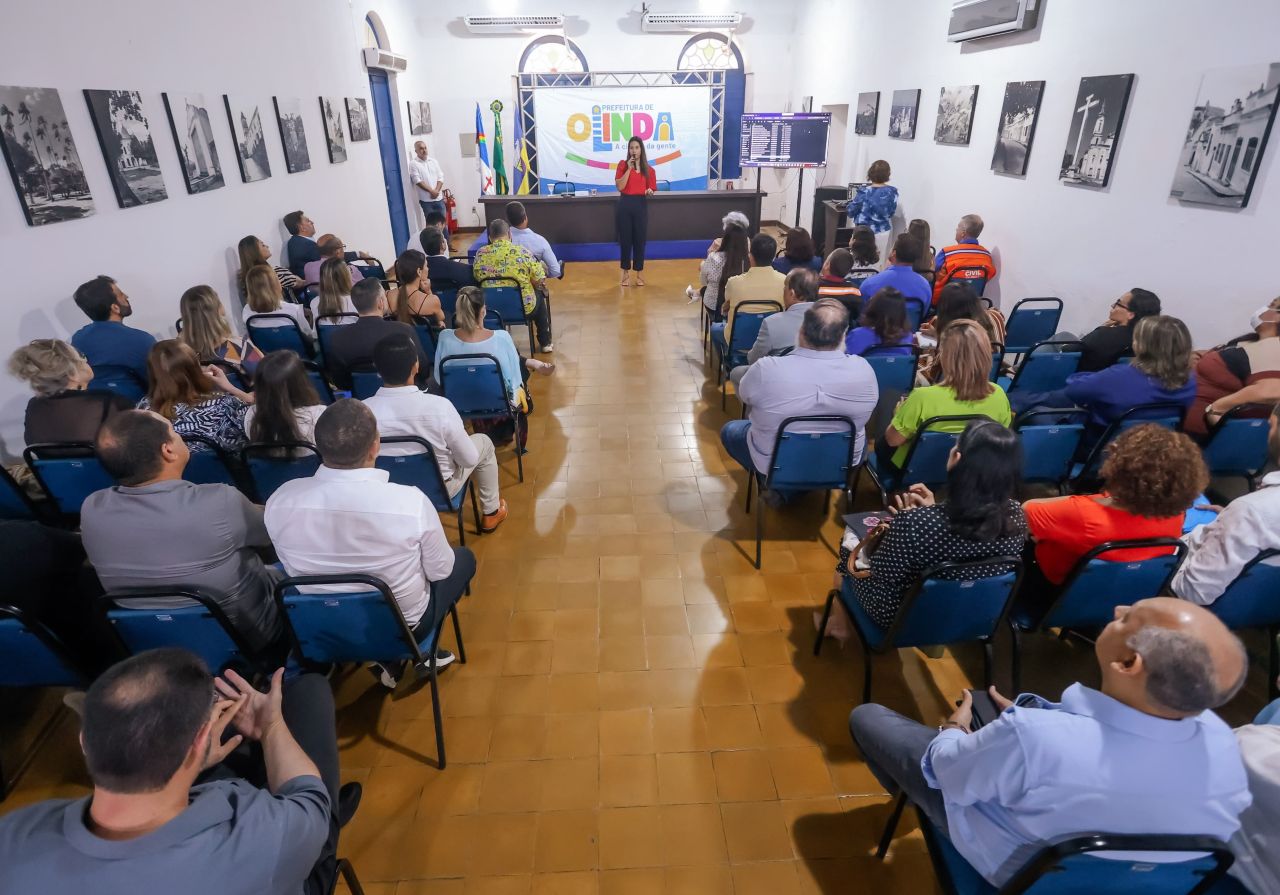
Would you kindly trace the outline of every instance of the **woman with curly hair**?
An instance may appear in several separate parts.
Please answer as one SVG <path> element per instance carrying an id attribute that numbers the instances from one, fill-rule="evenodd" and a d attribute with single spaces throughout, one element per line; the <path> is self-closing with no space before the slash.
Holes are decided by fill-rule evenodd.
<path id="1" fill-rule="evenodd" d="M 1155 424 L 1143 424 L 1127 430 L 1109 444 L 1101 470 L 1104 487 L 1101 493 L 1029 500 L 1024 503 L 1024 511 L 1035 546 L 1036 566 L 1050 585 L 1062 584 L 1078 560 L 1090 550 L 1109 541 L 1181 536 L 1185 514 L 1208 483 L 1209 475 L 1199 447 L 1186 435 Z M 1164 549 L 1117 550 L 1106 554 L 1107 561 L 1130 562 L 1153 558 L 1168 550 Z M 1022 591 L 1035 591 L 1032 578 L 1028 578 Z"/>

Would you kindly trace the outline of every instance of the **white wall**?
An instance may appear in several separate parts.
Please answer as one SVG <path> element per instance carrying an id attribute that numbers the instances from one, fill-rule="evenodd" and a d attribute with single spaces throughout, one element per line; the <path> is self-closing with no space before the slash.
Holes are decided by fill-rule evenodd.
<path id="1" fill-rule="evenodd" d="M 327 159 L 318 96 L 369 96 L 368 79 L 360 58 L 366 13 L 378 14 L 393 50 L 409 58 L 409 70 L 392 78 L 392 93 L 406 153 L 413 142 L 406 129 L 405 100 L 426 100 L 432 104 L 434 132 L 428 140 L 459 200 L 462 224 L 479 224 L 471 209 L 478 188 L 473 159 L 462 160 L 457 135 L 474 131 L 474 103 L 480 100 L 492 146 L 491 100 L 502 99 L 508 167 L 514 133 L 515 73 L 528 36 L 479 37 L 468 34 L 459 19 L 465 13 L 522 11 L 523 4 L 508 2 L 425 2 L 414 0 L 295 0 L 227 0 L 198 8 L 164 0 L 126 0 L 102 5 L 54 0 L 8 7 L 0 40 L 0 83 L 58 88 L 97 208 L 89 218 L 34 228 L 27 225 L 6 172 L 0 174 L 0 243 L 8 272 L 0 303 L 0 360 L 31 338 L 70 335 L 86 321 L 70 298 L 76 285 L 102 272 L 114 277 L 131 297 L 136 311 L 130 323 L 162 337 L 171 335 L 180 293 L 192 284 L 209 283 L 234 307 L 235 245 L 244 234 L 256 233 L 282 255 L 281 215 L 300 206 L 325 230 L 390 262 L 395 257 L 376 140 L 348 144 L 349 161 L 333 166 Z M 81 91 L 86 88 L 139 90 L 150 121 L 169 198 L 145 207 L 118 208 Z M 552 7 L 570 17 L 568 31 L 595 70 L 671 70 L 687 35 L 647 35 L 639 30 L 638 6 L 628 1 L 563 0 Z M 790 95 L 786 61 L 792 28 L 789 10 L 758 0 L 701 3 L 701 8 L 738 8 L 750 17 L 740 40 L 749 67 L 769 73 L 748 79 L 748 108 L 780 109 Z M 161 91 L 203 91 L 208 103 L 226 186 L 210 193 L 188 196 L 161 99 Z M 260 102 L 272 169 L 270 179 L 246 185 L 240 178 L 221 94 L 242 94 Z M 308 172 L 287 175 L 271 102 L 272 95 L 302 99 L 312 167 Z M 0 374 L 0 454 L 11 457 L 22 448 L 22 414 L 28 395 L 24 384 Z M 31 35 L 58 35 L 52 42 Z"/>
<path id="2" fill-rule="evenodd" d="M 1280 61 L 1280 5 L 1273 0 L 1219 0 L 1211 6 L 1180 0 L 1048 0 L 1038 32 L 957 46 L 944 41 L 950 3 L 893 0 L 805 0 L 799 18 L 792 97 L 814 94 L 814 105 L 855 102 L 858 92 L 881 91 L 878 136 L 861 137 L 848 133 L 844 175 L 861 180 L 871 160 L 888 159 L 906 218 L 921 217 L 931 222 L 936 246 L 948 241 L 958 216 L 973 211 L 986 218 L 983 242 L 998 253 L 1001 269 L 995 290 L 1006 309 L 1023 296 L 1054 295 L 1067 301 L 1066 326 L 1080 329 L 1102 320 L 1111 301 L 1131 285 L 1154 289 L 1166 309 L 1189 323 L 1198 345 L 1210 345 L 1245 331 L 1250 312 L 1280 292 L 1272 262 L 1280 232 L 1280 130 L 1274 131 L 1247 209 L 1236 211 L 1181 204 L 1167 197 L 1202 72 L 1205 68 Z M 1128 72 L 1137 74 L 1108 189 L 1068 187 L 1057 180 L 1080 77 Z M 1040 117 L 1025 179 L 994 174 L 990 167 L 1004 84 L 1015 79 L 1046 81 Z M 938 93 L 943 85 L 980 84 L 971 146 L 940 146 L 933 141 Z M 914 142 L 887 138 L 887 114 L 893 89 L 922 89 L 921 108 Z"/>

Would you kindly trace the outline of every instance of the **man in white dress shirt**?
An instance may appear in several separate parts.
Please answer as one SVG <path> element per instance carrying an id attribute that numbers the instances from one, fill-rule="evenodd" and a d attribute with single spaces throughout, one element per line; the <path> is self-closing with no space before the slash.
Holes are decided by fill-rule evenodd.
<path id="1" fill-rule="evenodd" d="M 315 426 L 315 442 L 324 463 L 312 477 L 291 480 L 279 488 L 266 503 L 265 524 L 288 575 L 367 574 L 380 578 L 390 588 L 410 628 L 419 639 L 426 633 L 417 627 L 439 621 L 463 594 L 476 570 L 475 555 L 466 547 L 450 547 L 436 510 L 420 489 L 389 483 L 389 473 L 374 467 L 380 448 L 376 417 L 363 403 L 343 398 L 326 409 Z M 436 655 L 437 668 L 454 662 L 454 654 L 440 648 Z M 397 673 L 383 666 L 382 683 L 394 688 Z M 318 592 L 343 590 L 343 585 L 313 588 Z"/>
<path id="2" fill-rule="evenodd" d="M 1212 521 L 1182 536 L 1190 551 L 1172 580 L 1171 589 L 1180 598 L 1203 605 L 1212 604 L 1220 597 L 1248 563 L 1264 551 L 1280 549 L 1280 472 L 1273 471 L 1261 479 L 1259 489 L 1235 499 Z M 1280 463 L 1280 405 L 1276 405 L 1270 417 L 1268 452 L 1272 464 Z"/>
<path id="3" fill-rule="evenodd" d="M 445 214 L 445 207 L 443 197 L 444 186 L 442 168 L 434 158 L 429 157 L 426 143 L 420 140 L 414 144 L 415 156 L 409 162 L 411 178 L 415 186 L 420 206 L 425 216 L 434 211 Z"/>
<path id="4" fill-rule="evenodd" d="M 375 415 L 380 436 L 418 436 L 431 445 L 450 497 L 456 495 L 464 486 L 469 476 L 473 476 L 484 517 L 480 529 L 491 533 L 507 516 L 507 504 L 499 495 L 498 467 L 493 443 L 487 435 L 479 433 L 468 436 L 459 413 L 449 400 L 420 390 L 414 383 L 419 370 L 418 351 L 410 334 L 395 334 L 383 338 L 374 348 L 374 363 L 384 385 L 364 403 Z M 401 443 L 384 446 L 380 451 L 385 457 L 423 453 L 421 445 Z"/>

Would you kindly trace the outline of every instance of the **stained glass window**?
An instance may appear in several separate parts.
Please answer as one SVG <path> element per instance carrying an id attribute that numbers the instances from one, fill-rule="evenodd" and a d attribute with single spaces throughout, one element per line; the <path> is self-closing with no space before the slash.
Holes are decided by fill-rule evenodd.
<path id="1" fill-rule="evenodd" d="M 742 61 L 737 49 L 722 36 L 717 34 L 699 34 L 689 40 L 682 51 L 678 64 L 678 70 L 733 69 L 742 69 Z"/>
<path id="2" fill-rule="evenodd" d="M 532 41 L 525 50 L 520 63 L 520 71 L 525 72 L 550 73 L 579 73 L 588 71 L 585 55 L 573 42 L 557 36 L 543 36 Z"/>

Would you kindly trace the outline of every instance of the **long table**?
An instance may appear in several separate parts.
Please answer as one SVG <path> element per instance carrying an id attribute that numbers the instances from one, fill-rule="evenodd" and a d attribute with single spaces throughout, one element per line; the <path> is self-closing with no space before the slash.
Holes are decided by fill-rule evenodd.
<path id="1" fill-rule="evenodd" d="M 505 216 L 505 204 L 517 199 L 525 205 L 531 228 L 552 243 L 558 256 L 566 260 L 614 260 L 619 257 L 615 223 L 616 193 L 589 194 L 581 192 L 571 196 L 530 195 L 481 197 L 486 223 Z M 759 229 L 762 200 L 766 193 L 753 190 L 708 190 L 704 191 L 661 191 L 648 197 L 648 238 L 646 258 L 696 258 L 705 255 L 708 245 L 722 230 L 721 219 L 730 211 L 740 211 L 748 217 L 753 233 Z"/>

